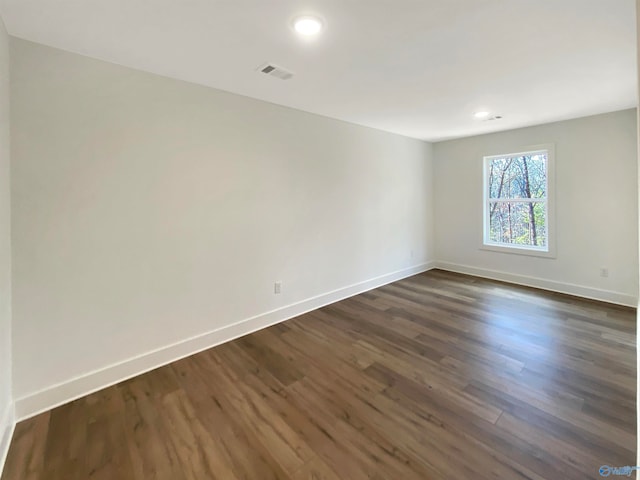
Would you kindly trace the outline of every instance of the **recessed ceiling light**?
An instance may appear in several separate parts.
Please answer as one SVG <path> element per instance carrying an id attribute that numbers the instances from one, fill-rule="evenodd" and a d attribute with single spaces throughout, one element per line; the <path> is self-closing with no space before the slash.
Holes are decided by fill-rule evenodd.
<path id="1" fill-rule="evenodd" d="M 486 111 L 479 111 L 474 114 L 474 117 L 480 119 L 488 117 L 490 114 L 490 112 Z"/>
<path id="2" fill-rule="evenodd" d="M 307 36 L 312 36 L 317 34 L 321 31 L 323 27 L 323 23 L 319 18 L 312 16 L 302 16 L 294 19 L 294 28 L 299 34 Z"/>

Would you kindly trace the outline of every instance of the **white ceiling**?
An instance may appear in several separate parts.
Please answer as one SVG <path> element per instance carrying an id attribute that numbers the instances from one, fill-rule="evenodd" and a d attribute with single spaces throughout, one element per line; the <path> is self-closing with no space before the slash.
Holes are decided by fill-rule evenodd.
<path id="1" fill-rule="evenodd" d="M 14 36 L 154 73 L 201 84 L 311 112 L 417 138 L 434 141 L 629 108 L 637 105 L 635 0 L 174 0 L 0 0 L 0 10 L 9 32 Z M 290 26 L 292 16 L 312 12 L 323 15 L 327 29 L 313 42 L 299 38 Z M 296 77 L 283 81 L 255 72 L 267 60 L 294 72 Z M 505 117 L 501 120 L 484 121 L 473 118 L 473 112 L 485 109 Z"/>

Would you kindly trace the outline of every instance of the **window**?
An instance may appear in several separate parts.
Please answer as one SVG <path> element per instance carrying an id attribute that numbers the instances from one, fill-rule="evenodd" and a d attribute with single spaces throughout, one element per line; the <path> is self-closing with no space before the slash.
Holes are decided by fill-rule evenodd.
<path id="1" fill-rule="evenodd" d="M 484 247 L 488 249 L 544 256 L 553 256 L 550 238 L 552 221 L 550 205 L 551 189 L 550 177 L 552 172 L 553 151 L 551 147 L 522 152 L 484 157 Z"/>

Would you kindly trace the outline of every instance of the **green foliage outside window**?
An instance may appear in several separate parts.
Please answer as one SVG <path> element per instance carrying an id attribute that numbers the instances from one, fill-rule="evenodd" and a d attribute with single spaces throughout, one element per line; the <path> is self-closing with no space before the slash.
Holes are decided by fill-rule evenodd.
<path id="1" fill-rule="evenodd" d="M 547 154 L 543 152 L 491 158 L 488 165 L 489 213 L 489 225 L 488 238 L 490 242 L 535 247 L 547 247 L 548 238 L 547 225 Z"/>

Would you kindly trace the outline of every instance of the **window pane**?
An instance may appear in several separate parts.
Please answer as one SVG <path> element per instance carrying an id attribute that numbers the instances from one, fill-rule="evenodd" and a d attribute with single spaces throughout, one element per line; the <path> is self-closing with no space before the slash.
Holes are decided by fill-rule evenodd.
<path id="1" fill-rule="evenodd" d="M 547 153 L 542 153 L 534 154 L 496 158 L 491 159 L 489 163 L 489 193 L 491 199 L 528 198 L 546 198 L 547 170 Z"/>
<path id="2" fill-rule="evenodd" d="M 489 203 L 490 212 L 489 239 L 492 242 L 517 245 L 547 247 L 547 221 L 544 202 L 498 202 Z"/>

